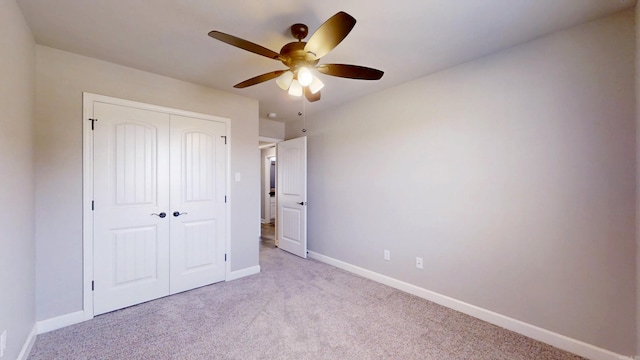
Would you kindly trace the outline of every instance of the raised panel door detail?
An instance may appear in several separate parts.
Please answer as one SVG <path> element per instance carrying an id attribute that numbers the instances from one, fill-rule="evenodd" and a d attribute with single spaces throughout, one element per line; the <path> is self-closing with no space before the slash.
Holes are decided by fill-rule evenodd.
<path id="1" fill-rule="evenodd" d="M 215 170 L 215 145 L 213 136 L 202 132 L 189 131 L 184 133 L 184 147 L 183 151 L 184 155 L 183 171 L 184 185 L 184 196 L 185 202 L 214 200 L 215 181 L 216 177 Z"/>
<path id="2" fill-rule="evenodd" d="M 281 182 L 277 185 L 281 187 L 282 193 L 286 195 L 297 195 L 301 193 L 301 175 L 300 177 L 302 163 L 301 160 L 301 153 L 299 149 L 295 148 L 287 148 L 278 156 L 281 157 L 280 162 L 288 165 L 282 169 Z"/>
<path id="3" fill-rule="evenodd" d="M 156 162 L 157 156 L 156 129 L 146 125 L 131 123 L 122 123 L 115 126 L 113 143 L 114 149 L 114 163 L 115 187 L 114 192 L 116 204 L 120 206 L 141 205 L 148 205 L 156 203 Z"/>
<path id="4" fill-rule="evenodd" d="M 301 238 L 300 233 L 300 223 L 301 211 L 297 209 L 287 208 L 282 208 L 282 236 L 283 240 L 299 243 Z"/>
<path id="5" fill-rule="evenodd" d="M 214 241 L 211 240 L 216 238 L 216 224 L 215 220 L 208 220 L 186 223 L 184 223 L 184 230 L 185 256 L 186 270 L 194 269 L 200 267 L 214 264 L 217 254 Z"/>
<path id="6" fill-rule="evenodd" d="M 113 247 L 115 258 L 115 286 L 128 285 L 135 281 L 153 280 L 156 278 L 158 261 L 157 255 L 157 228 L 153 226 L 128 229 L 119 229 L 113 231 Z"/>

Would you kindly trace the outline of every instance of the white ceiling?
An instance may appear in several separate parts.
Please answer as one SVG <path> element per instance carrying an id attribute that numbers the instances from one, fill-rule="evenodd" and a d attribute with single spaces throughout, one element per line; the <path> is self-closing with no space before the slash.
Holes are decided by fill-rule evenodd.
<path id="1" fill-rule="evenodd" d="M 382 70 L 386 73 L 380 81 L 364 81 L 322 76 L 325 85 L 320 102 L 305 104 L 308 115 L 373 92 L 379 91 L 399 84 L 544 35 L 635 6 L 635 0 L 355 0 L 344 1 L 324 0 L 65 0 L 17 0 L 38 44 L 56 48 L 258 99 L 260 103 L 260 117 L 265 119 L 268 112 L 277 112 L 279 121 L 295 120 L 302 107 L 302 99 L 291 97 L 271 80 L 245 89 L 234 89 L 233 85 L 256 75 L 285 68 L 281 63 L 228 45 L 207 36 L 208 31 L 217 30 L 240 37 L 278 52 L 283 45 L 293 40 L 288 27 L 297 22 L 308 24 L 310 35 L 327 19 L 338 11 L 345 11 L 357 19 L 357 24 L 345 40 L 320 62 L 364 65 Z"/>

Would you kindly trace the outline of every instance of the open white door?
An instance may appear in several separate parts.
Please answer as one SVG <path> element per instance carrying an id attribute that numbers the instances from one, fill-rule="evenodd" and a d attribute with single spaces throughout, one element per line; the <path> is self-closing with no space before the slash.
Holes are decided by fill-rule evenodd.
<path id="1" fill-rule="evenodd" d="M 280 248 L 303 258 L 307 258 L 307 234 L 306 230 L 307 212 L 306 202 L 307 180 L 307 137 L 302 137 L 285 141 L 277 144 L 277 224 L 277 240 Z"/>

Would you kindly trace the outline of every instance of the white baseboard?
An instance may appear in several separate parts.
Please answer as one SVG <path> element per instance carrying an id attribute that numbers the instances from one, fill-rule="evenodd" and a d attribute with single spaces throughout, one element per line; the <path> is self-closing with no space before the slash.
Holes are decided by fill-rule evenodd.
<path id="1" fill-rule="evenodd" d="M 71 313 L 48 319 L 39 321 L 36 323 L 37 329 L 37 334 L 41 334 L 62 328 L 68 326 L 82 322 L 91 318 L 91 316 L 87 317 L 84 311 L 76 311 L 78 312 Z M 255 274 L 260 273 L 260 265 L 251 267 L 231 272 L 226 276 L 226 281 L 236 280 L 237 279 Z"/>
<path id="2" fill-rule="evenodd" d="M 37 323 L 37 333 L 41 334 L 62 328 L 71 325 L 79 323 L 85 321 L 85 315 L 84 311 L 76 311 L 78 312 L 71 313 L 48 319 L 39 321 Z"/>
<path id="3" fill-rule="evenodd" d="M 261 269 L 259 265 L 249 267 L 241 270 L 233 271 L 227 274 L 226 281 L 230 281 L 238 279 L 244 277 L 260 273 Z"/>
<path id="4" fill-rule="evenodd" d="M 455 310 L 528 337 L 548 344 L 569 352 L 594 360 L 618 360 L 630 358 L 560 334 L 509 317 L 423 288 L 359 267 L 309 250 L 309 257 L 380 283 L 417 296 Z"/>
<path id="5" fill-rule="evenodd" d="M 37 322 L 33 327 L 24 344 L 17 358 L 17 360 L 27 360 L 30 354 L 32 348 L 35 343 L 37 336 Z"/>
<path id="6" fill-rule="evenodd" d="M 37 334 L 41 334 L 62 328 L 68 326 L 82 322 L 91 318 L 91 316 L 87 317 L 84 311 L 79 311 L 75 312 L 44 320 L 38 321 L 34 327 Z M 261 269 L 259 265 L 231 272 L 226 276 L 226 281 L 230 281 L 255 274 L 260 273 Z"/>

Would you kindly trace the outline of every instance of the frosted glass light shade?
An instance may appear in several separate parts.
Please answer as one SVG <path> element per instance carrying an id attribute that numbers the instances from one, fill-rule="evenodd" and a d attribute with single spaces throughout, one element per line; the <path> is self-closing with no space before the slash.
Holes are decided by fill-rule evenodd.
<path id="1" fill-rule="evenodd" d="M 276 80 L 277 85 L 282 89 L 286 91 L 287 90 L 288 90 L 293 80 L 294 76 L 294 74 L 290 71 L 286 71 L 286 72 L 279 76 Z"/>
<path id="2" fill-rule="evenodd" d="M 302 96 L 303 90 L 303 88 L 299 81 L 294 79 L 291 83 L 290 87 L 289 88 L 288 93 L 293 96 Z"/>
<path id="3" fill-rule="evenodd" d="M 303 87 L 308 85 L 312 83 L 314 77 L 310 70 L 305 67 L 301 67 L 298 71 L 297 78 L 299 82 Z"/>
<path id="4" fill-rule="evenodd" d="M 316 76 L 313 76 L 313 80 L 312 81 L 309 85 L 308 87 L 312 94 L 316 94 L 319 91 L 324 87 L 324 83 Z"/>

